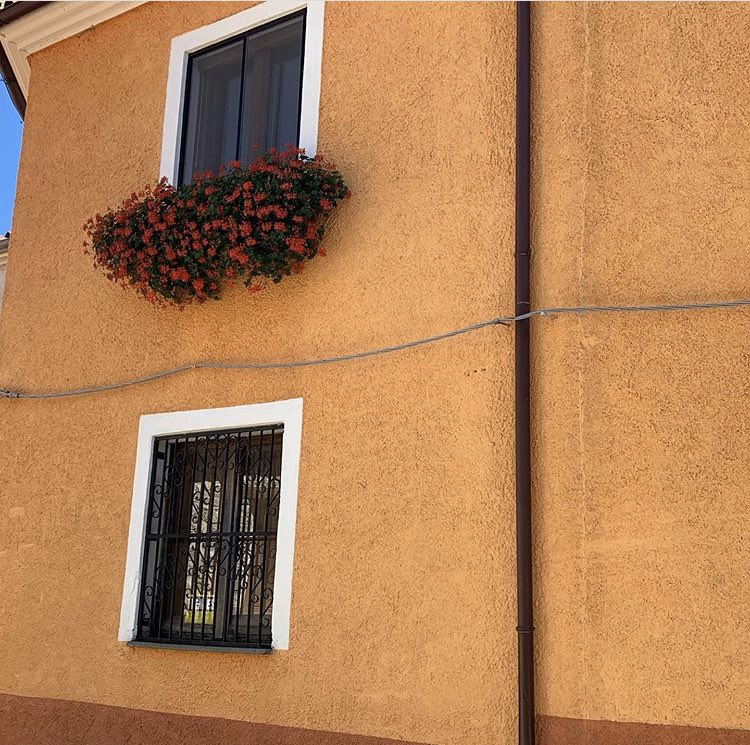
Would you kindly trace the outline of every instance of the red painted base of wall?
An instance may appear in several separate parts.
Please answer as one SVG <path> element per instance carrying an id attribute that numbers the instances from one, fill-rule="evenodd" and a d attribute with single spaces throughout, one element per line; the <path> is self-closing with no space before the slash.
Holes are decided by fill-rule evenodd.
<path id="1" fill-rule="evenodd" d="M 418 743 L 367 736 L 279 726 L 225 719 L 163 713 L 66 700 L 0 694 L 0 745 L 206 745 L 216 743 L 223 745 L 396 745 L 419 745 Z M 543 716 L 538 719 L 538 745 L 750 745 L 750 731 L 638 723 L 585 720 Z"/>
<path id="2" fill-rule="evenodd" d="M 640 723 L 571 719 L 559 717 L 543 716 L 538 718 L 537 735 L 537 745 L 750 745 L 750 731 L 671 725 L 659 725 Z"/>
<path id="3" fill-rule="evenodd" d="M 179 715 L 56 699 L 23 697 L 0 693 L 0 745 L 319 745 L 419 745 L 415 743 L 373 737 L 278 726 L 218 718 Z"/>

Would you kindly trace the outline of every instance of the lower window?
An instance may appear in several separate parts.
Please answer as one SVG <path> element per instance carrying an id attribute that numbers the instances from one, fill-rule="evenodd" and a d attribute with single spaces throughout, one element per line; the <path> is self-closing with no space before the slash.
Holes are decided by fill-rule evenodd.
<path id="1" fill-rule="evenodd" d="M 151 642 L 257 648 L 271 648 L 274 576 L 281 483 L 281 461 L 284 432 L 283 424 L 269 426 L 156 437 L 153 441 L 137 621 L 137 640 Z"/>

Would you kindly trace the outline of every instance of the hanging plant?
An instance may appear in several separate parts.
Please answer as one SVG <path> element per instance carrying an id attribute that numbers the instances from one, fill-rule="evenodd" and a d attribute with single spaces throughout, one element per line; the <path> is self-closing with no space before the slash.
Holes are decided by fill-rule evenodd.
<path id="1" fill-rule="evenodd" d="M 265 280 L 279 282 L 284 276 L 300 271 L 304 262 L 324 253 L 320 246 L 326 219 L 340 201 L 350 195 L 340 173 L 322 158 L 308 158 L 301 149 L 272 151 L 245 168 L 235 161 L 217 174 L 196 174 L 193 182 L 176 188 L 163 179 L 155 186 L 131 195 L 121 206 L 89 219 L 84 227 L 89 239 L 84 245 L 109 279 L 123 286 L 132 287 L 152 303 L 182 306 L 191 302 L 219 298 L 223 287 L 241 280 L 252 292 L 261 289 Z"/>

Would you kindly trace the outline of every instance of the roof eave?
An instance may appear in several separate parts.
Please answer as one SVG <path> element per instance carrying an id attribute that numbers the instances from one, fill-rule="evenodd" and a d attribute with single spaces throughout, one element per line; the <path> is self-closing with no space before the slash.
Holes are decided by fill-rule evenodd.
<path id="1" fill-rule="evenodd" d="M 11 99 L 21 118 L 25 117 L 26 98 L 17 78 L 4 46 L 0 41 L 0 75 L 5 84 Z M 48 2 L 15 2 L 0 8 L 0 28 L 48 4 Z"/>
<path id="2" fill-rule="evenodd" d="M 26 106 L 26 99 L 22 91 L 6 53 L 2 44 L 0 42 L 0 76 L 5 84 L 7 90 L 12 102 L 22 119 L 24 119 Z"/>
<path id="3" fill-rule="evenodd" d="M 144 0 L 99 0 L 95 2 L 74 2 L 70 0 L 48 2 L 22 1 L 3 6 L 0 0 L 0 69 L 14 104 L 23 118 L 30 79 L 30 70 L 27 57 L 35 52 L 93 27 L 143 4 Z M 31 18 L 25 18 L 32 13 L 38 14 Z"/>

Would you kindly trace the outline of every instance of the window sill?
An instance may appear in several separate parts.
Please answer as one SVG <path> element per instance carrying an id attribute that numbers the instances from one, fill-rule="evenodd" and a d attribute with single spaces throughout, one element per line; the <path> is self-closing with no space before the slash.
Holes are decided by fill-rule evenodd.
<path id="1" fill-rule="evenodd" d="M 167 650 L 212 652 L 240 654 L 261 655 L 267 655 L 272 653 L 274 649 L 264 648 L 230 647 L 226 646 L 164 643 L 139 641 L 134 640 L 126 642 L 128 647 L 140 647 L 153 648 Z"/>

